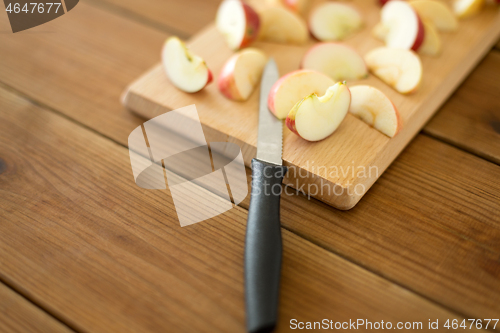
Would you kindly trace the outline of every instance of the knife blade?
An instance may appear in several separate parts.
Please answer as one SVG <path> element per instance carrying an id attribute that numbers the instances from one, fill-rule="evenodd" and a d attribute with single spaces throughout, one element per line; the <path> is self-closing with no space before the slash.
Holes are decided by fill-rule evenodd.
<path id="1" fill-rule="evenodd" d="M 279 291 L 281 268 L 282 246 L 280 220 L 280 197 L 282 189 L 281 185 L 288 168 L 282 166 L 282 157 L 283 123 L 268 111 L 267 100 L 272 87 L 279 77 L 278 69 L 274 60 L 270 59 L 265 68 L 262 76 L 259 109 L 259 117 L 257 155 L 252 161 L 252 188 L 247 223 L 245 246 L 245 294 L 247 329 L 249 333 L 262 332 L 271 332 L 276 326 L 278 314 Z"/>
<path id="2" fill-rule="evenodd" d="M 261 80 L 261 87 L 259 107 L 259 121 L 258 130 L 257 153 L 256 158 L 262 161 L 279 165 L 282 165 L 282 151 L 283 123 L 270 112 L 268 108 L 268 96 L 274 83 L 279 79 L 279 74 L 277 66 L 273 58 L 271 58 L 266 65 Z"/>

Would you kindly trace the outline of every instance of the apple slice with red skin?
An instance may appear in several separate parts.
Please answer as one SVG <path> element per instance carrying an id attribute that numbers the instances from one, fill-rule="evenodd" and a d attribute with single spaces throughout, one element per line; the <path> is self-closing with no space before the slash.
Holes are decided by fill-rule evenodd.
<path id="1" fill-rule="evenodd" d="M 385 37 L 386 46 L 393 48 L 411 49 L 412 50 L 417 51 L 423 42 L 425 36 L 425 32 L 423 24 L 419 16 L 412 6 L 406 2 L 399 0 L 390 0 L 381 8 L 381 22 L 387 29 L 387 33 Z"/>
<path id="2" fill-rule="evenodd" d="M 272 6 L 283 6 L 294 13 L 301 14 L 307 9 L 310 0 L 267 0 L 267 5 Z"/>
<path id="3" fill-rule="evenodd" d="M 289 129 L 300 137 L 308 141 L 320 141 L 331 135 L 339 126 L 344 119 L 349 109 L 351 98 L 350 92 L 345 83 L 340 82 L 328 88 L 324 95 L 319 97 L 315 94 L 309 95 L 296 104 L 290 111 L 286 119 L 286 124 Z"/>
<path id="4" fill-rule="evenodd" d="M 334 85 L 336 83 L 331 78 L 319 72 L 311 70 L 298 70 L 287 74 L 280 78 L 272 87 L 268 96 L 268 109 L 279 119 L 285 119 L 294 105 L 304 97 L 314 93 L 318 95 L 323 95 L 329 87 Z"/>
<path id="5" fill-rule="evenodd" d="M 315 70 L 324 73 L 336 81 L 351 80 L 361 79 L 367 77 L 368 71 L 365 63 L 362 57 L 352 48 L 344 44 L 331 42 L 326 42 L 324 43 L 318 43 L 310 48 L 301 61 L 301 68 Z"/>
<path id="6" fill-rule="evenodd" d="M 428 55 L 433 56 L 438 56 L 441 52 L 441 40 L 439 35 L 437 29 L 431 21 L 424 20 L 423 24 L 425 29 L 425 38 L 423 43 L 419 49 L 419 53 Z"/>
<path id="7" fill-rule="evenodd" d="M 239 101 L 244 101 L 248 99 L 255 88 L 259 81 L 266 63 L 267 57 L 262 51 L 254 48 L 247 48 L 231 56 L 224 65 L 218 77 L 218 87 L 222 94 L 229 99 Z"/>
<path id="8" fill-rule="evenodd" d="M 372 35 L 379 40 L 385 42 L 385 39 L 389 31 L 389 28 L 381 23 L 382 22 L 378 22 L 373 28 L 372 31 Z"/>
<path id="9" fill-rule="evenodd" d="M 455 16 L 449 8 L 443 3 L 436 0 L 412 0 L 408 2 L 417 12 L 422 20 L 424 28 L 424 39 L 418 50 L 419 53 L 437 57 L 441 52 L 441 39 L 438 33 L 438 30 L 445 31 L 447 32 L 456 30 L 458 27 L 458 22 Z M 385 41 L 386 37 L 389 32 L 389 28 L 380 22 L 374 26 L 372 32 L 373 36 L 380 40 Z"/>
<path id="10" fill-rule="evenodd" d="M 419 56 L 413 51 L 402 49 L 396 49 L 384 47 L 379 47 L 368 52 L 365 56 L 365 60 L 369 70 L 376 76 L 400 93 L 407 94 L 411 93 L 417 90 L 422 80 L 422 65 Z"/>
<path id="11" fill-rule="evenodd" d="M 224 37 L 227 44 L 230 49 L 235 50 L 249 46 L 258 37 L 260 26 L 260 22 L 259 15 L 254 10 L 254 9 L 244 2 L 239 0 L 223 0 L 219 6 L 216 16 L 216 28 Z"/>
<path id="12" fill-rule="evenodd" d="M 193 93 L 199 91 L 212 81 L 213 77 L 204 60 L 200 57 L 190 52 L 182 41 L 176 37 L 170 37 L 165 41 L 162 51 L 162 63 L 167 76 L 172 84 L 181 90 L 189 93 Z"/>
<path id="13" fill-rule="evenodd" d="M 317 39 L 321 41 L 336 41 L 344 39 L 361 28 L 363 24 L 363 20 L 359 12 L 351 5 L 335 2 L 323 2 L 312 9 L 308 21 L 311 34 Z"/>
<path id="14" fill-rule="evenodd" d="M 359 85 L 350 87 L 351 97 L 350 113 L 354 115 L 387 136 L 392 137 L 398 133 L 402 126 L 401 119 L 398 110 L 388 97 L 381 91 L 373 87 L 366 85 Z"/>

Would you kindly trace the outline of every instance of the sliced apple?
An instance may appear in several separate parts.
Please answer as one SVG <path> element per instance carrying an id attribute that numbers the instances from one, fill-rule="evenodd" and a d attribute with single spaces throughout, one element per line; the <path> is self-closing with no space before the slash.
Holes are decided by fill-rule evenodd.
<path id="1" fill-rule="evenodd" d="M 436 56 L 440 54 L 441 50 L 441 40 L 439 36 L 438 32 L 436 28 L 432 22 L 424 20 L 425 38 L 423 43 L 419 50 L 420 53 L 432 56 Z"/>
<path id="2" fill-rule="evenodd" d="M 268 108 L 277 118 L 282 119 L 286 118 L 293 106 L 304 97 L 314 93 L 318 95 L 323 95 L 329 87 L 334 85 L 336 83 L 331 78 L 319 72 L 310 70 L 299 70 L 290 73 L 280 78 L 273 86 L 268 96 Z"/>
<path id="3" fill-rule="evenodd" d="M 351 98 L 350 92 L 345 83 L 340 82 L 328 88 L 326 92 L 323 96 L 319 97 L 315 94 L 311 94 L 303 99 L 294 106 L 289 113 L 286 119 L 286 126 L 293 132 L 302 138 L 309 141 L 320 141 L 331 135 L 339 126 L 344 119 L 349 109 Z"/>
<path id="4" fill-rule="evenodd" d="M 415 9 L 419 16 L 423 21 L 428 20 L 432 22 L 438 30 L 443 31 L 453 31 L 457 30 L 458 26 L 458 21 L 457 19 L 451 10 L 445 3 L 435 0 L 412 0 L 408 3 Z"/>
<path id="5" fill-rule="evenodd" d="M 266 0 L 267 4 L 273 6 L 279 5 L 284 7 L 296 13 L 303 13 L 307 8 L 309 4 L 309 0 Z"/>
<path id="6" fill-rule="evenodd" d="M 316 6 L 311 12 L 309 19 L 309 29 L 314 37 L 321 41 L 337 41 L 345 38 L 361 28 L 364 23 L 360 14 L 353 6 L 336 2 L 325 2 Z"/>
<path id="7" fill-rule="evenodd" d="M 351 103 L 349 111 L 354 115 L 387 136 L 392 137 L 398 133 L 401 127 L 401 122 L 399 113 L 397 109 L 388 97 L 381 91 L 373 87 L 365 85 L 359 85 L 350 87 L 351 97 Z"/>
<path id="8" fill-rule="evenodd" d="M 205 62 L 202 58 L 190 52 L 182 41 L 176 37 L 170 37 L 165 41 L 162 51 L 162 63 L 167 76 L 174 86 L 186 92 L 191 93 L 199 91 L 212 81 L 212 74 Z"/>
<path id="9" fill-rule="evenodd" d="M 218 78 L 218 87 L 222 94 L 229 99 L 240 101 L 244 101 L 248 99 L 256 86 L 261 76 L 266 63 L 266 56 L 261 50 L 250 48 L 241 51 L 231 56 L 224 65 Z"/>
<path id="10" fill-rule="evenodd" d="M 386 46 L 393 48 L 411 49 L 417 51 L 423 42 L 425 33 L 423 24 L 416 11 L 406 2 L 399 0 L 390 0 L 382 7 L 381 14 L 381 22 L 388 30 L 385 40 Z"/>
<path id="11" fill-rule="evenodd" d="M 310 49 L 305 55 L 301 63 L 301 68 L 315 70 L 321 72 L 329 76 L 335 81 L 346 80 L 352 80 L 364 78 L 369 74 L 365 63 L 362 57 L 352 48 L 346 45 L 338 43 L 328 42 L 326 43 L 319 43 L 310 48 Z"/>
<path id="12" fill-rule="evenodd" d="M 306 24 L 300 16 L 283 7 L 275 6 L 277 7 L 270 7 L 266 8 L 260 12 L 261 26 L 259 38 L 262 40 L 279 43 L 302 44 L 306 42 L 308 38 L 308 32 Z"/>
<path id="13" fill-rule="evenodd" d="M 417 54 L 412 51 L 403 49 L 396 49 L 384 47 L 380 47 L 371 51 L 364 57 L 369 70 L 380 79 L 399 92 L 405 94 L 414 92 L 418 87 L 422 78 L 422 65 L 420 59 Z"/>
<path id="14" fill-rule="evenodd" d="M 216 26 L 218 30 L 224 37 L 229 48 L 236 50 L 248 46 L 258 37 L 260 25 L 260 20 L 258 14 L 247 4 L 239 0 L 224 0 L 219 6 L 216 17 Z"/>
<path id="15" fill-rule="evenodd" d="M 483 0 L 455 0 L 453 4 L 453 9 L 456 15 L 460 18 L 465 18 L 473 16 L 480 12 L 483 7 L 484 7 L 485 1 Z"/>

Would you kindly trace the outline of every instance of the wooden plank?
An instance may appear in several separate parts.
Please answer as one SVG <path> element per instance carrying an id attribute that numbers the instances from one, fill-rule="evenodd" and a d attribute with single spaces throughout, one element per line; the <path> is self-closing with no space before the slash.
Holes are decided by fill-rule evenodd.
<path id="1" fill-rule="evenodd" d="M 49 23 L 54 32 L 48 34 L 36 33 L 20 33 L 9 39 L 9 34 L 0 34 L 3 60 L 0 64 L 0 78 L 31 97 L 53 108 L 126 146 L 128 134 L 143 120 L 131 115 L 119 105 L 119 94 L 128 81 L 157 60 L 157 51 L 154 45 L 161 42 L 163 35 L 82 3 L 72 13 L 72 20 L 59 25 L 57 20 Z M 427 187 L 433 199 L 443 203 L 439 206 L 428 202 L 420 206 L 422 192 L 421 183 L 434 184 L 436 171 L 442 171 L 441 178 L 453 177 L 452 182 L 461 185 L 464 177 L 475 180 L 476 169 L 483 169 L 482 164 L 472 159 L 466 169 L 460 169 L 461 165 L 455 159 L 461 160 L 464 155 L 454 153 L 439 166 L 427 167 L 444 150 L 445 155 L 450 154 L 450 150 L 424 139 L 418 139 L 410 146 L 413 152 L 431 150 L 431 155 L 418 155 L 415 159 L 405 152 L 402 162 L 397 161 L 366 198 L 366 208 L 356 209 L 348 213 L 342 213 L 316 202 L 311 208 L 298 199 L 288 204 L 288 199 L 283 201 L 283 209 L 287 214 L 284 223 L 291 221 L 301 229 L 294 229 L 309 240 L 318 241 L 317 231 L 329 225 L 337 230 L 324 231 L 330 238 L 327 248 L 339 253 L 346 253 L 355 261 L 365 264 L 378 273 L 386 277 L 385 268 L 388 264 L 383 255 L 376 256 L 368 266 L 366 256 L 347 251 L 348 244 L 341 241 L 347 232 L 343 229 L 348 225 L 351 239 L 361 242 L 356 235 L 363 235 L 375 243 L 374 232 L 366 227 L 373 224 L 375 214 L 377 227 L 386 232 L 386 237 L 379 239 L 375 246 L 378 254 L 386 247 L 385 241 L 392 235 L 402 234 L 406 240 L 412 239 L 412 229 L 405 229 L 391 209 L 374 209 L 381 201 L 392 207 L 396 201 L 399 207 L 405 207 L 405 218 L 418 225 L 418 220 L 426 221 L 429 234 L 437 245 L 441 245 L 438 258 L 445 258 L 447 247 L 455 247 L 472 234 L 476 234 L 476 227 L 461 233 L 451 228 L 457 221 L 461 225 L 475 225 L 484 218 L 480 210 L 469 208 L 464 216 L 459 205 L 481 206 L 481 193 L 490 193 L 489 187 L 479 182 L 472 187 L 461 187 L 461 194 L 469 191 L 477 195 L 470 197 L 449 197 L 450 188 L 442 186 L 437 189 L 431 185 Z M 447 265 L 446 270 L 438 265 L 430 250 L 425 248 L 409 251 L 405 244 L 388 242 L 393 253 L 405 255 L 393 258 L 401 265 L 393 265 L 387 276 L 404 285 L 438 301 L 443 295 L 452 300 L 461 283 L 449 278 L 447 270 L 456 271 L 452 265 Z M 422 287 L 423 282 L 410 275 L 399 278 L 397 268 L 406 267 L 408 262 L 416 264 L 411 268 L 419 273 L 415 276 L 432 275 L 432 285 L 447 285 L 446 289 Z M 483 242 L 464 242 L 479 263 L 484 261 L 480 254 Z M 301 215 L 300 223 L 292 219 L 289 212 L 302 205 L 314 213 Z M 404 189 L 400 189 L 397 176 L 392 176 L 392 169 L 404 174 L 406 184 Z M 444 234 L 443 240 L 440 244 L 433 234 Z M 415 175 L 412 165 L 419 165 L 420 171 Z M 440 220 L 443 215 L 447 224 L 439 227 Z M 470 267 L 469 275 L 478 267 L 473 265 L 462 268 Z M 376 258 L 383 260 L 381 265 L 374 264 Z M 64 66 L 55 66 L 54 58 Z M 366 252 L 374 245 L 366 243 Z M 87 34 L 80 31 L 81 27 L 87 28 Z M 426 242 L 422 231 L 419 239 Z M 457 167 L 462 171 L 458 174 L 454 171 Z M 32 52 L 33 48 L 44 52 Z M 125 47 L 127 52 L 120 52 Z M 96 79 L 89 80 L 96 74 Z M 391 181 L 384 180 L 390 176 Z M 432 220 L 433 215 L 438 222 Z M 420 163 L 421 157 L 425 163 Z"/>
<path id="2" fill-rule="evenodd" d="M 497 76 L 500 71 L 500 52 L 492 51 L 487 56 L 436 115 L 423 129 L 426 133 L 464 149 L 500 165 L 500 101 L 498 97 L 500 89 L 500 81 Z"/>
<path id="3" fill-rule="evenodd" d="M 384 277 L 472 318 L 497 316 L 500 311 L 500 287 L 498 283 L 500 246 L 500 167 L 424 135 L 419 135 L 398 158 L 355 209 L 344 213 L 297 192 L 291 188 L 284 191 L 281 207 L 282 225 L 287 229 Z M 248 198 L 240 204 L 248 208 Z"/>
<path id="4" fill-rule="evenodd" d="M 0 65 L 0 80 L 12 87 L 86 125 L 122 144 L 126 144 L 128 135 L 142 120 L 121 107 L 118 102 L 122 89 L 131 80 L 158 60 L 160 44 L 166 35 L 83 3 L 69 16 L 62 17 L 34 30 L 39 33 L 0 34 L 2 61 Z M 468 120 L 473 119 L 480 121 L 480 117 L 475 117 L 477 109 L 463 107 L 460 100 L 462 93 L 467 94 L 467 89 L 461 88 L 445 107 L 447 111 L 440 114 L 428 125 L 427 132 L 434 135 L 443 135 L 447 133 L 449 141 L 458 137 L 467 139 L 461 140 L 462 148 L 469 142 L 476 142 L 473 147 L 480 154 L 480 144 L 494 149 L 480 156 L 495 156 L 495 146 L 498 141 L 492 128 L 496 128 L 485 123 L 476 130 L 468 126 Z M 496 63 L 497 56 L 489 56 L 481 66 L 481 73 L 471 75 L 472 82 L 467 82 L 464 86 L 468 87 L 480 85 L 489 93 L 498 88 L 493 77 L 496 67 L 489 70 L 489 66 Z M 476 99 L 481 106 L 489 102 L 483 92 L 471 89 L 484 98 Z M 0 27 L 8 29 L 8 20 L 3 15 L 0 19 Z M 459 108 L 461 112 L 470 112 L 455 117 L 454 108 Z M 491 108 L 483 110 L 491 113 L 493 119 L 497 119 Z M 460 126 L 449 126 L 446 124 L 457 124 L 455 120 L 460 121 Z M 488 82 L 490 86 L 484 87 L 482 82 Z M 49 33 L 45 33 L 47 28 L 54 29 Z M 44 52 L 31 52 L 34 48 Z M 487 137 L 483 139 L 482 133 L 487 133 Z M 451 139 L 449 133 L 455 134 Z M 469 93 L 469 99 L 474 97 Z M 443 127 L 449 132 L 444 132 Z"/>
<path id="5" fill-rule="evenodd" d="M 438 58 L 421 56 L 424 72 L 422 84 L 418 92 L 409 96 L 399 94 L 373 75 L 364 80 L 349 82 L 349 84 L 368 84 L 378 88 L 388 95 L 399 110 L 404 125 L 399 134 L 391 139 L 349 114 L 334 135 L 319 142 L 312 143 L 301 139 L 285 127 L 283 143 L 283 158 L 284 164 L 307 176 L 293 178 L 286 176 L 285 183 L 299 186 L 313 184 L 318 187 L 329 186 L 331 191 L 318 192 L 315 197 L 340 209 L 352 208 L 433 114 L 492 46 L 500 34 L 500 13 L 493 8 L 488 7 L 479 15 L 461 23 L 456 33 L 442 35 L 443 43 L 443 54 Z M 127 90 L 124 101 L 125 105 L 146 118 L 152 118 L 167 111 L 196 103 L 200 119 L 207 129 L 205 133 L 210 142 L 223 136 L 239 144 L 245 153 L 244 158 L 247 167 L 255 155 L 256 149 L 258 114 L 258 90 L 245 103 L 230 101 L 225 98 L 214 84 L 207 86 L 202 92 L 195 94 L 184 93 L 171 84 L 164 73 L 163 65 L 159 64 L 134 82 Z M 216 76 L 220 71 L 223 65 L 232 53 L 215 27 L 211 26 L 195 36 L 189 45 L 194 52 L 204 58 Z M 376 2 L 352 1 L 364 16 L 366 28 L 345 42 L 363 55 L 382 44 L 371 36 L 371 29 L 379 20 L 379 12 Z M 298 69 L 304 54 L 314 42 L 301 46 L 292 46 L 260 42 L 253 45 L 275 59 L 282 75 Z M 362 177 L 357 173 L 343 173 L 331 175 L 323 170 L 332 166 L 345 170 L 353 166 L 367 170 L 375 167 L 379 172 L 365 172 Z M 471 43 L 461 43 L 468 39 Z"/>
<path id="6" fill-rule="evenodd" d="M 0 176 L 0 244 L 1 276 L 24 291 L 25 295 L 79 330 L 98 332 L 195 331 L 244 332 L 244 320 L 242 268 L 244 231 L 247 211 L 238 207 L 207 221 L 183 228 L 178 225 L 170 194 L 164 191 L 143 190 L 135 185 L 131 173 L 127 149 L 0 88 L 0 155 L 3 167 Z M 431 302 L 310 243 L 288 231 L 283 230 L 284 250 L 280 315 L 280 331 L 286 331 L 292 317 L 301 321 L 317 321 L 327 317 L 338 322 L 360 318 L 389 321 L 423 321 L 439 319 L 442 323 L 449 318 L 461 318 Z"/>
<path id="7" fill-rule="evenodd" d="M 5 332 L 52 332 L 56 333 L 61 332 L 73 332 L 68 328 L 49 315 L 0 282 L 0 331 Z"/>
<path id="8" fill-rule="evenodd" d="M 110 10 L 126 16 L 130 13 L 137 17 L 142 21 L 146 22 L 151 25 L 159 27 L 163 30 L 178 34 L 181 37 L 186 37 L 197 32 L 214 20 L 216 13 L 217 7 L 221 0 L 191 0 L 187 1 L 163 0 L 154 0 L 143 2 L 132 0 L 92 0 L 90 3 L 100 6 L 108 6 Z"/>
<path id="9" fill-rule="evenodd" d="M 25 32 L 0 34 L 0 81 L 42 103 L 109 137 L 114 140 L 122 143 L 126 142 L 130 132 L 144 121 L 119 105 L 119 100 L 124 87 L 132 80 L 158 60 L 162 43 L 167 35 L 154 29 L 91 6 L 81 1 L 78 6 L 67 15 Z M 10 30 L 7 15 L 0 15 L 0 28 L 4 31 Z"/>
<path id="10" fill-rule="evenodd" d="M 496 116 L 494 112 L 495 107 L 483 108 L 486 103 L 495 103 L 497 98 L 491 98 L 491 94 L 498 90 L 497 80 L 493 78 L 498 69 L 497 56 L 490 54 L 481 63 L 478 68 L 453 95 L 432 120 L 424 127 L 424 131 L 429 134 L 495 162 L 499 164 L 500 152 L 498 147 L 498 129 Z M 148 2 L 146 11 L 143 3 L 131 0 L 117 2 L 110 0 L 114 5 L 122 7 L 144 17 L 151 22 L 160 23 L 164 21 L 169 23 L 175 29 L 180 29 L 177 21 L 163 20 L 164 16 L 173 11 L 169 11 L 164 7 L 164 2 Z M 205 16 L 196 20 L 209 23 L 213 17 L 212 14 L 216 9 L 218 2 L 208 2 L 203 2 L 211 8 L 203 12 Z M 199 8 L 192 1 L 182 1 L 175 4 L 177 12 L 186 12 L 190 7 Z M 474 104 L 461 102 L 462 94 L 469 95 L 468 101 Z M 469 97 L 474 97 L 471 91 L 481 97 L 473 100 Z M 472 87 L 480 87 L 483 89 L 469 89 Z M 500 48 L 500 41 L 495 47 Z M 467 107 L 467 105 L 474 105 L 474 107 Z M 192 18 L 188 14 L 187 19 Z M 199 24 L 198 28 L 203 27 Z M 104 1 L 95 1 L 99 3 Z"/>

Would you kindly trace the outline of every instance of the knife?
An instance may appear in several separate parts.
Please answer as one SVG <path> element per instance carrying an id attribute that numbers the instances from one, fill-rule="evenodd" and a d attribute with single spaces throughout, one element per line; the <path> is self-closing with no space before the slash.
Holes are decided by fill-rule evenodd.
<path id="1" fill-rule="evenodd" d="M 257 148 L 257 156 L 252 161 L 252 186 L 246 232 L 244 265 L 247 330 L 251 333 L 271 332 L 276 325 L 278 312 L 279 290 L 281 266 L 282 248 L 280 220 L 280 200 L 282 180 L 288 169 L 282 165 L 283 123 L 268 110 L 268 96 L 272 86 L 279 79 L 279 73 L 275 62 L 271 57 L 264 70 L 261 83 Z"/>

